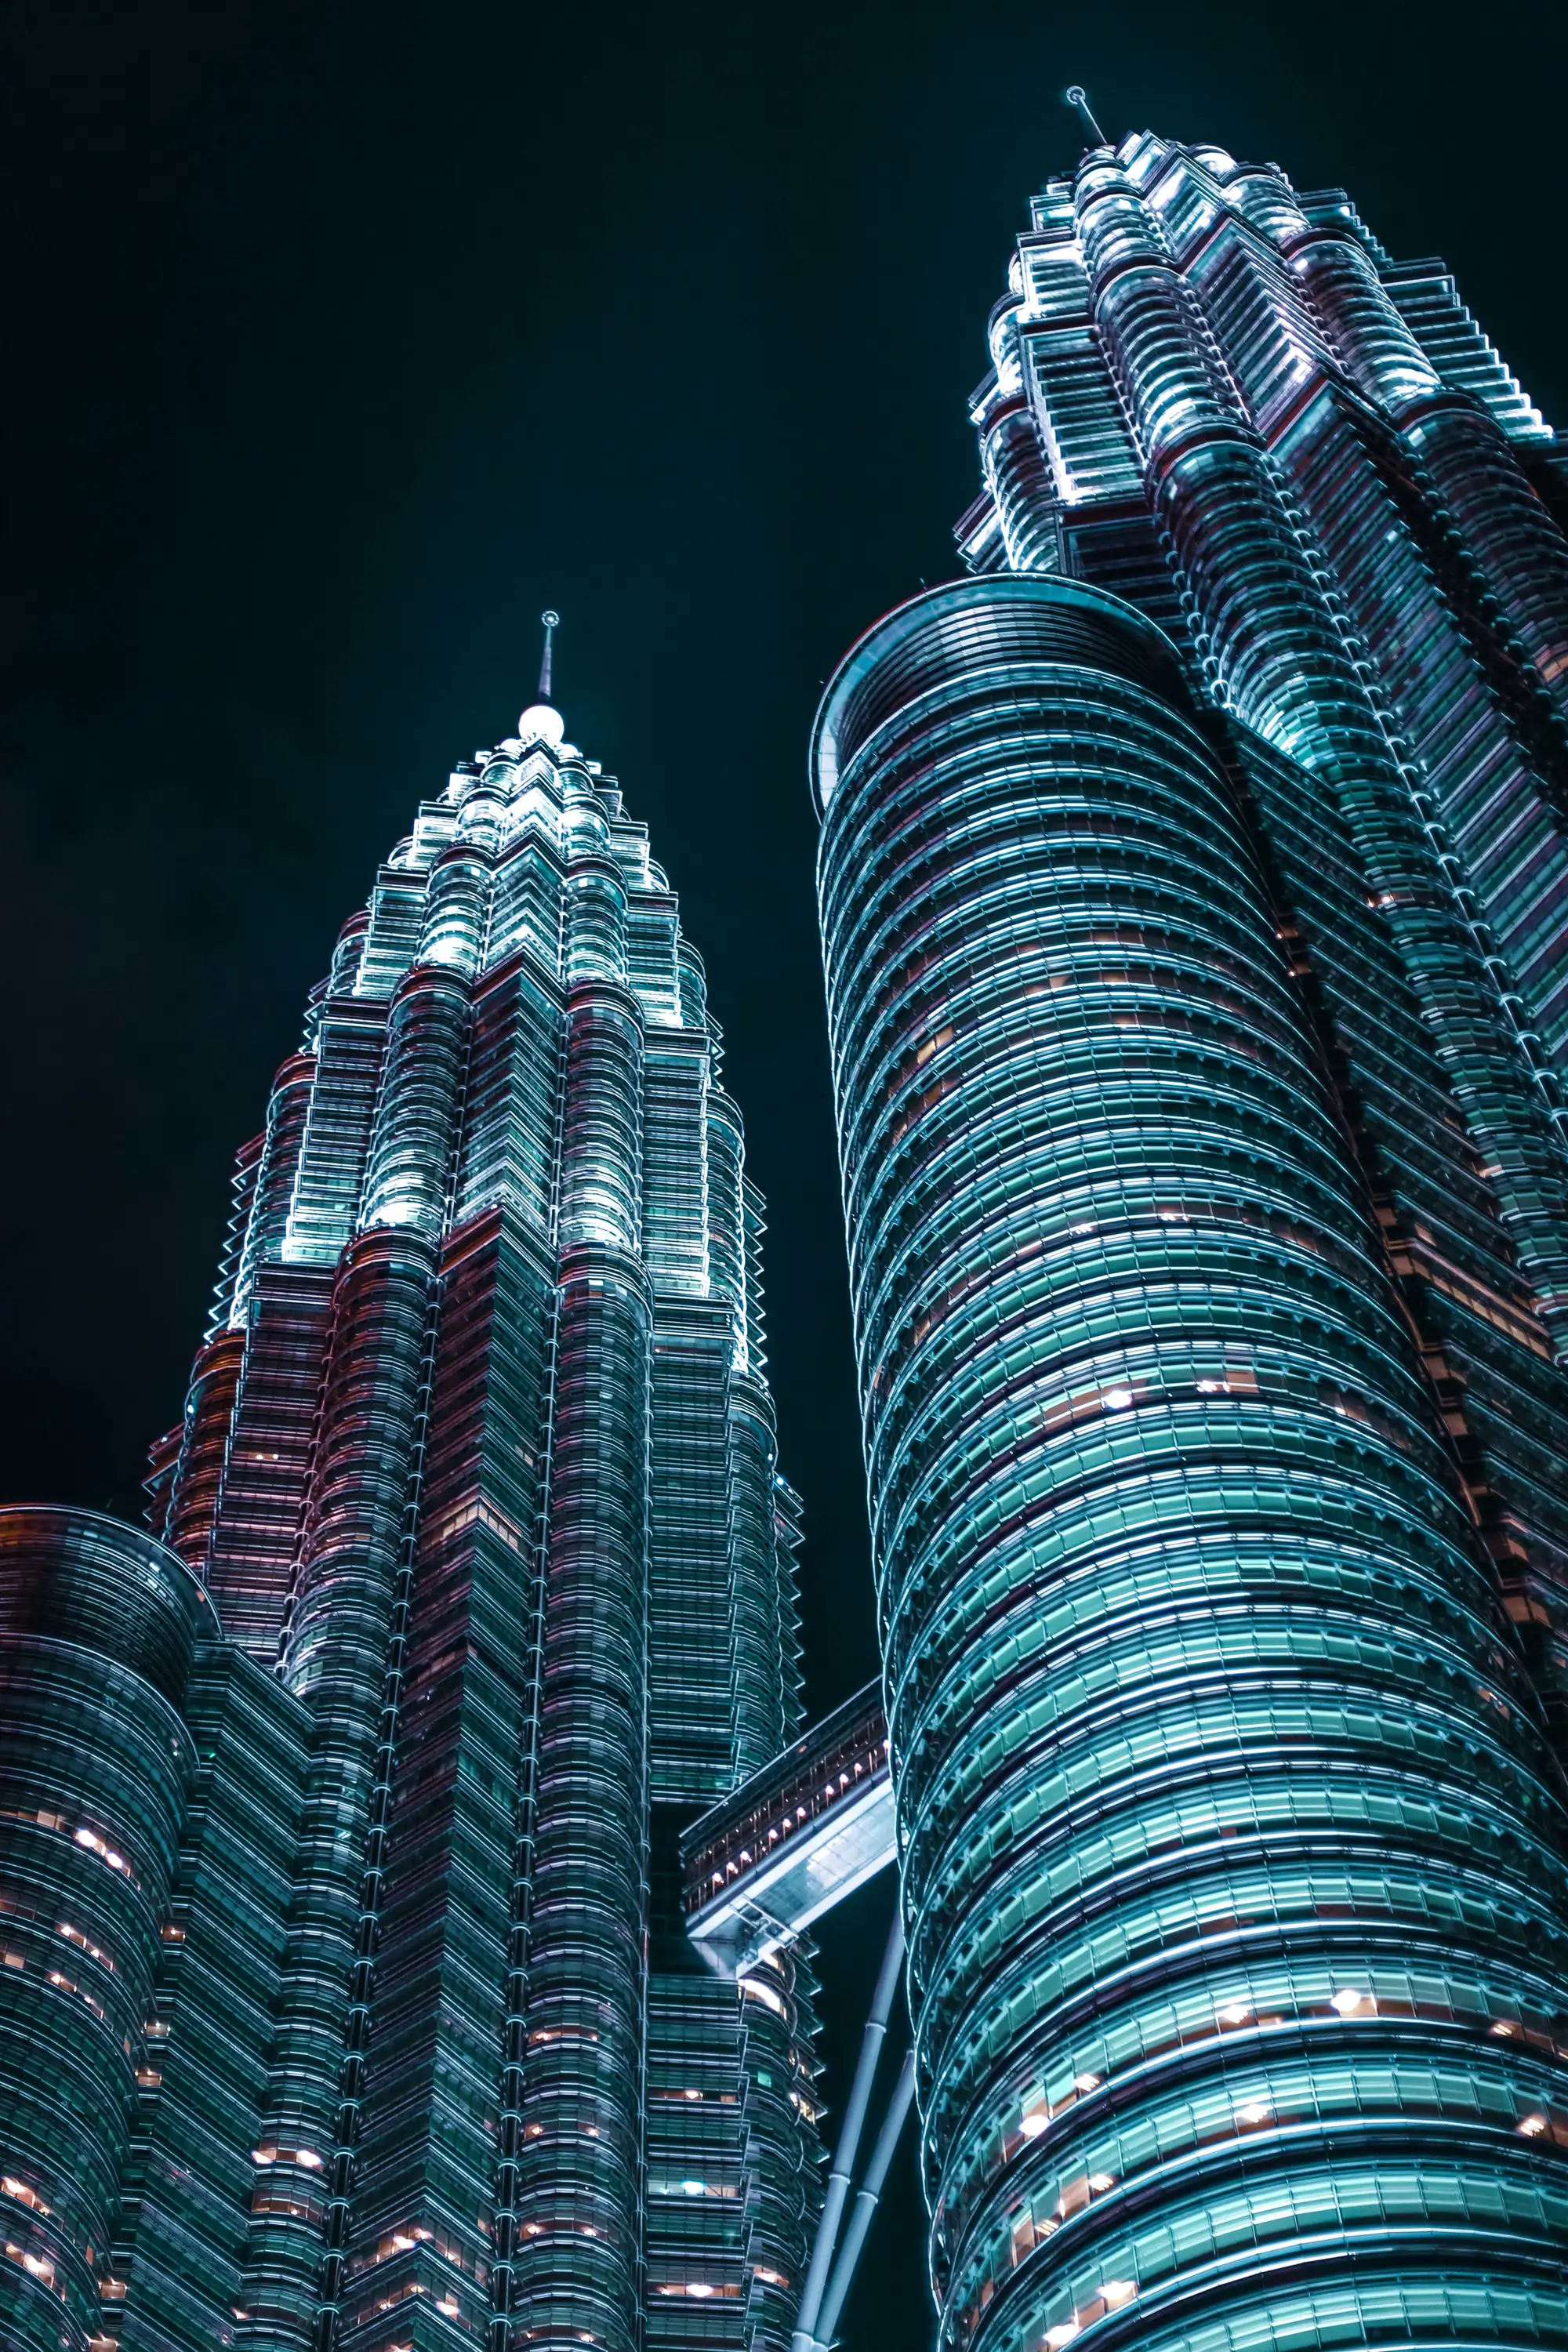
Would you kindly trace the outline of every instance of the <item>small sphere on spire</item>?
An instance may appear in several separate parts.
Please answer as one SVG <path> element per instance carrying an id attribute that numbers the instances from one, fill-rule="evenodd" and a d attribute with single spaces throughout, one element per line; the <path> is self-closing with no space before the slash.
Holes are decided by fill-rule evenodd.
<path id="1" fill-rule="evenodd" d="M 552 748 L 560 744 L 565 732 L 563 718 L 547 703 L 536 703 L 524 710 L 518 719 L 517 733 L 521 743 L 525 746 L 533 741 L 543 741 Z"/>

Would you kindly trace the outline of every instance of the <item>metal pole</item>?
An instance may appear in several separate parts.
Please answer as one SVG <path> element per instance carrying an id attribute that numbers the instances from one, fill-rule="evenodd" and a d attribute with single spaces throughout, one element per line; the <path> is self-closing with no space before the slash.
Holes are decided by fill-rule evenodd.
<path id="1" fill-rule="evenodd" d="M 816 2352 L 826 2352 L 853 2281 L 858 2261 L 913 2098 L 915 2083 L 915 2054 L 912 2047 L 906 2055 L 869 2162 L 815 2330 Z"/>
<path id="2" fill-rule="evenodd" d="M 901 1904 L 895 1898 L 894 1913 L 840 2135 L 791 2345 L 791 2352 L 811 2352 L 816 2319 L 832 2258 L 879 2058 L 897 1987 L 903 1949 Z"/>
<path id="3" fill-rule="evenodd" d="M 1062 94 L 1063 103 L 1077 113 L 1089 135 L 1091 144 L 1098 146 L 1110 144 L 1093 115 L 1085 89 L 1079 85 L 1071 85 Z"/>

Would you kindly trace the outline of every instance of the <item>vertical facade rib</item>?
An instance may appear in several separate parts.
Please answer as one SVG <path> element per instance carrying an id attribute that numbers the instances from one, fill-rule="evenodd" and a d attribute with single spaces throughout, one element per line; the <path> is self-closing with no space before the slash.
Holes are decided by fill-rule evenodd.
<path id="1" fill-rule="evenodd" d="M 741 1118 L 718 1084 L 721 1042 L 674 897 L 616 790 L 542 707 L 422 806 L 310 1000 L 303 1046 L 278 1072 L 263 1134 L 239 1152 L 217 1293 L 181 1427 L 153 1449 L 151 1537 L 72 1515 L 12 1515 L 0 1635 L 17 1698 L 0 1727 L 7 1937 L 0 2201 L 16 2259 L 0 2267 L 0 2335 L 71 2352 L 229 2346 L 300 2352 L 781 2345 L 816 2192 L 809 1977 L 779 1959 L 738 1983 L 706 1973 L 657 1883 L 683 1828 L 799 1726 L 791 1494 L 779 1476 L 761 1334 L 760 1202 L 746 1180 Z M 68 2000 L 46 1968 L 54 1906 L 85 1941 Z"/>
<path id="2" fill-rule="evenodd" d="M 1399 932 L 1362 870 L 1354 810 L 1335 811 L 1318 772 L 1194 698 L 1172 644 L 1131 607 L 1068 578 L 1005 570 L 914 599 L 868 633 L 831 682 L 816 727 L 821 909 L 942 2346 L 1056 2352 L 1069 2345 L 1561 2342 L 1568 2333 L 1568 1820 L 1542 1715 L 1500 1587 L 1479 1455 L 1491 1431 L 1454 1404 L 1457 1360 L 1527 1364 L 1520 1442 L 1533 1445 L 1558 1395 L 1543 1317 L 1488 1244 L 1483 1174 Z M 1406 1235 L 1390 1171 L 1432 1214 Z M 1231 560 L 1269 544 L 1250 523 Z"/>

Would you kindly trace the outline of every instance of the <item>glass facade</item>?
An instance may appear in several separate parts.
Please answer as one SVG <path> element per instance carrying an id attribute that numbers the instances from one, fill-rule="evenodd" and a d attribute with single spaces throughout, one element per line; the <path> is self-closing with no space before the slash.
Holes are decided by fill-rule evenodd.
<path id="1" fill-rule="evenodd" d="M 1142 136 L 1096 149 L 1037 198 L 990 327 L 992 370 L 973 397 L 985 487 L 957 529 L 971 580 L 919 596 L 871 629 L 829 683 L 813 740 L 821 913 L 936 2293 L 943 2352 L 1058 2352 L 1077 2340 L 1220 2347 L 1562 2341 L 1568 2334 L 1568 1830 L 1560 1766 L 1568 1651 L 1567 1165 L 1563 1115 L 1568 559 L 1558 446 L 1434 263 L 1394 265 L 1340 192 L 1300 196 L 1279 171 Z"/>
<path id="2" fill-rule="evenodd" d="M 1294 956 L 1344 1059 L 1380 1222 L 1407 1257 L 1485 1538 L 1546 1705 L 1560 1717 L 1568 1688 L 1568 1428 L 1559 1381 L 1539 1368 L 1563 1354 L 1568 1214 L 1560 1006 L 1568 989 L 1567 815 L 1568 470 L 1560 445 L 1478 327 L 1440 262 L 1393 263 L 1341 190 L 1298 194 L 1280 171 L 1142 134 L 1085 153 L 1075 177 L 1037 195 L 989 329 L 993 367 L 973 398 L 985 488 L 957 530 L 970 568 L 1057 571 L 1130 599 L 1173 637 L 1197 703 L 1232 715 L 1279 893 L 1301 918 Z M 1441 1107 L 1412 1118 L 1411 1086 L 1436 1081 Z"/>
<path id="3" fill-rule="evenodd" d="M 779 1474 L 762 1319 L 762 1202 L 746 1177 L 741 1118 L 720 1085 L 721 1037 L 669 886 L 616 788 L 541 705 L 420 808 L 310 1001 L 303 1045 L 277 1075 L 263 1135 L 238 1153 L 229 1243 L 183 1423 L 153 1449 L 149 1536 L 78 1514 L 14 1513 L 0 1522 L 0 1895 L 7 1948 L 0 1989 L 0 2337 L 55 2350 L 428 2352 L 459 2347 L 784 2346 L 818 2191 L 811 1976 L 803 1951 L 716 1977 L 689 1948 L 680 1919 L 679 1834 L 798 1732 L 797 1501 Z"/>

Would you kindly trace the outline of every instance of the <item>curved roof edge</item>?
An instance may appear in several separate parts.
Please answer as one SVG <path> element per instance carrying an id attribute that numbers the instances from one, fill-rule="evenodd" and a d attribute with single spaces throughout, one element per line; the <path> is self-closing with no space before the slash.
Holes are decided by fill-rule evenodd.
<path id="1" fill-rule="evenodd" d="M 21 1502 L 0 1505 L 0 1552 L 35 1549 L 41 1553 L 54 1547 L 65 1558 L 79 1549 L 89 1548 L 102 1560 L 116 1557 L 129 1569 L 166 1579 L 189 1609 L 192 1632 L 203 1626 L 203 1639 L 226 1639 L 214 1599 L 198 1571 L 180 1555 L 144 1528 L 110 1514 L 79 1505 Z"/>
<path id="2" fill-rule="evenodd" d="M 1155 623 L 1136 607 L 1103 591 L 1059 574 L 1042 572 L 998 572 L 970 576 L 925 590 L 898 604 L 867 629 L 844 656 L 826 685 L 814 721 L 807 757 L 813 801 L 820 820 L 836 789 L 843 762 L 840 756 L 843 724 L 858 692 L 874 669 L 925 630 L 972 608 L 1021 606 L 1074 614 L 1110 624 L 1110 637 L 1121 633 L 1162 670 L 1166 672 L 1182 710 L 1191 709 L 1176 648 Z M 1063 658 L 1084 663 L 1082 645 L 1062 649 Z"/>

